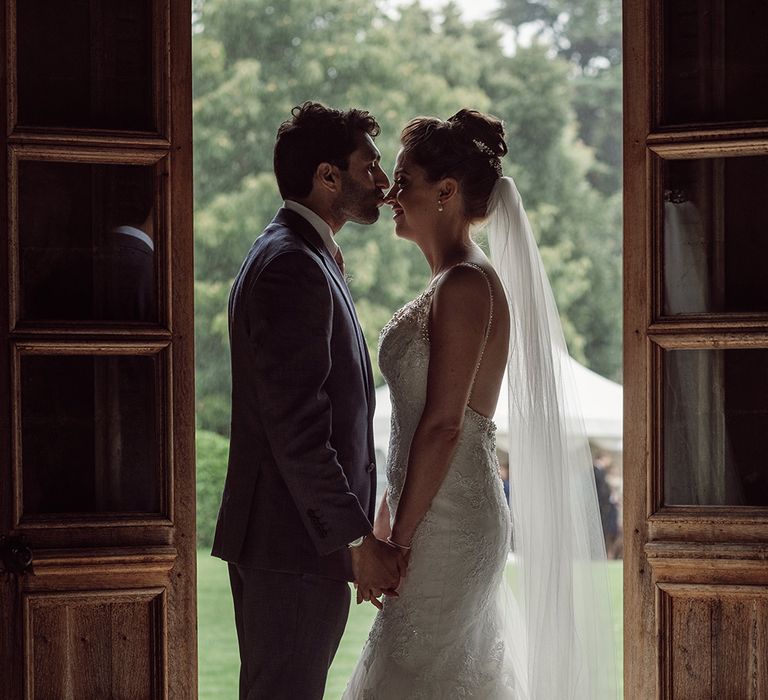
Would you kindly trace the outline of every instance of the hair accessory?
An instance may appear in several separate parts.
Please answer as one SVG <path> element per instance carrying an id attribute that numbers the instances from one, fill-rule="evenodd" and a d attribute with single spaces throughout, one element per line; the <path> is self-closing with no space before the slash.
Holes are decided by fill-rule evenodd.
<path id="1" fill-rule="evenodd" d="M 478 139 L 473 139 L 472 141 L 476 148 L 482 153 L 489 156 L 488 162 L 500 178 L 502 175 L 502 168 L 500 159 L 494 151 L 484 142 Z"/>
<path id="2" fill-rule="evenodd" d="M 495 153 L 487 144 L 482 141 L 478 139 L 473 139 L 473 143 L 477 148 L 479 150 L 483 153 L 492 157 L 496 157 Z"/>

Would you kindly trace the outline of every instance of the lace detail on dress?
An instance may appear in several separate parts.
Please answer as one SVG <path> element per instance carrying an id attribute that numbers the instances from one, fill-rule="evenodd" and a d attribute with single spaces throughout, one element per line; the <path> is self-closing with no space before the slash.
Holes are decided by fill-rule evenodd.
<path id="1" fill-rule="evenodd" d="M 379 336 L 379 350 L 383 340 L 392 328 L 396 327 L 405 317 L 410 316 L 415 319 L 421 331 L 422 338 L 425 342 L 429 343 L 429 313 L 431 306 L 431 300 L 435 290 L 435 286 L 431 285 L 417 297 L 399 309 L 382 329 Z"/>
<path id="2" fill-rule="evenodd" d="M 371 629 L 370 635 L 344 697 L 348 700 L 429 700 L 468 699 L 503 700 L 515 698 L 514 682 L 508 668 L 507 645 L 502 628 L 499 595 L 511 537 L 511 524 L 495 451 L 495 424 L 467 405 L 463 427 L 450 466 L 430 508 L 414 533 L 408 571 L 396 598 L 386 597 Z M 390 387 L 392 405 L 391 434 L 387 465 L 389 512 L 395 514 L 406 476 L 411 440 L 423 412 L 429 359 L 429 315 L 435 284 L 394 314 L 379 336 L 379 359 L 381 370 Z"/>

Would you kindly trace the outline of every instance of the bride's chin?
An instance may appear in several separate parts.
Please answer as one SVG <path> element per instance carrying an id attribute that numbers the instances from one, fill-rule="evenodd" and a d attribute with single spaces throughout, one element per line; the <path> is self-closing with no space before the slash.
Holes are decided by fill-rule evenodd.
<path id="1" fill-rule="evenodd" d="M 395 235 L 399 238 L 406 239 L 410 239 L 407 229 L 401 225 L 397 221 L 395 224 L 394 231 Z"/>

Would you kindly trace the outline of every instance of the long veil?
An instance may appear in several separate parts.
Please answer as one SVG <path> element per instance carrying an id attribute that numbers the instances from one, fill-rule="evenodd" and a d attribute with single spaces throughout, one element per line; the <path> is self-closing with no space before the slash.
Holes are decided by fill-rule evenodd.
<path id="1" fill-rule="evenodd" d="M 571 374 L 569 357 L 552 291 L 519 193 L 512 179 L 503 176 L 496 184 L 489 203 L 488 234 L 491 258 L 504 286 L 510 311 L 510 351 L 508 360 L 510 505 L 512 513 L 514 563 L 511 583 L 524 630 L 515 643 L 521 695 L 527 700 L 615 700 L 618 696 L 607 566 L 591 457 Z"/>

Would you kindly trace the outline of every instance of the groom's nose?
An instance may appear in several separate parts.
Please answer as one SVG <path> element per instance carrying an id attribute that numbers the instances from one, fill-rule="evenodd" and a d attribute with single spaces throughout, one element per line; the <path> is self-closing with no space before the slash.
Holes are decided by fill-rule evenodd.
<path id="1" fill-rule="evenodd" d="M 375 172 L 375 182 L 378 188 L 383 191 L 388 190 L 390 186 L 389 180 L 386 174 L 379 164 L 377 164 Z"/>

